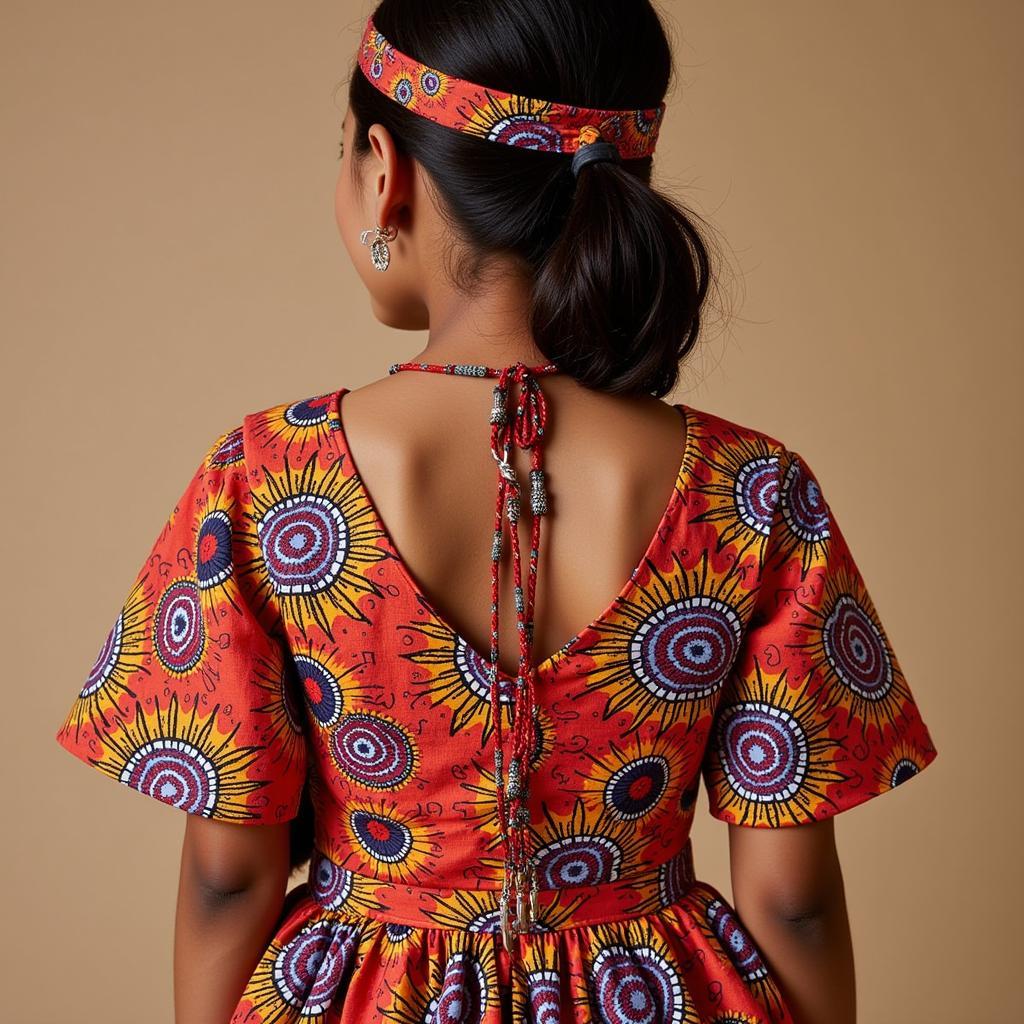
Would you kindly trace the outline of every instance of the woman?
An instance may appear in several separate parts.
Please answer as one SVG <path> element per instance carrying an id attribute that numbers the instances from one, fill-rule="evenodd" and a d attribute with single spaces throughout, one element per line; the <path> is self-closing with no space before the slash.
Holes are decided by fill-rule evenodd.
<path id="1" fill-rule="evenodd" d="M 698 335 L 710 264 L 696 219 L 648 184 L 671 68 L 669 45 L 654 9 L 631 0 L 442 3 L 384 0 L 367 22 L 350 88 L 336 206 L 339 229 L 382 323 L 430 333 L 424 350 L 363 389 L 336 388 L 249 414 L 213 440 L 146 560 L 56 739 L 73 754 L 130 787 L 188 812 L 176 929 L 176 1015 L 181 1022 L 327 1022 L 853 1022 L 853 964 L 832 818 L 920 772 L 937 754 L 841 531 L 807 462 L 770 434 L 664 398 Z M 729 824 L 735 906 L 695 875 L 689 833 L 702 777 L 713 815 Z M 285 894 L 290 870 L 308 861 L 308 879 Z"/>

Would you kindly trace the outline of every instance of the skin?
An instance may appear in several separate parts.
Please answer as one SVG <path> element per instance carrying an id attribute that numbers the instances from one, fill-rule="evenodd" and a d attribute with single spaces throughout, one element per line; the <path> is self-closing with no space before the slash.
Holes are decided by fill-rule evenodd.
<path id="1" fill-rule="evenodd" d="M 435 608 L 481 653 L 490 650 L 490 540 L 493 523 L 495 466 L 485 439 L 493 381 L 408 372 L 387 376 L 386 364 L 398 359 L 502 365 L 520 359 L 530 365 L 546 362 L 530 337 L 526 315 L 530 285 L 524 269 L 508 258 L 492 259 L 488 281 L 466 296 L 445 275 L 442 253 L 452 236 L 422 169 L 399 150 L 382 124 L 369 127 L 372 151 L 362 162 L 352 161 L 353 117 L 346 113 L 335 205 L 338 230 L 380 322 L 401 331 L 428 331 L 426 345 L 411 354 L 379 353 L 382 378 L 344 395 L 343 426 L 358 470 L 402 558 Z M 534 662 L 538 663 L 604 611 L 639 562 L 667 506 L 684 451 L 683 421 L 667 402 L 647 396 L 629 397 L 595 393 L 558 374 L 542 379 L 551 417 L 545 455 L 555 515 L 545 520 L 537 580 Z M 729 825 L 733 905 L 769 965 L 798 1024 L 855 1024 L 853 953 L 832 819 L 805 825 L 763 830 Z M 189 816 L 182 853 L 175 940 L 176 1021 L 180 1024 L 225 1024 L 275 929 L 288 883 L 288 826 L 241 826 Z M 389 224 L 398 228 L 387 272 L 374 269 L 359 233 Z M 499 665 L 513 672 L 518 654 L 514 614 L 501 615 Z M 510 561 L 502 567 L 501 609 L 512 608 Z M 525 480 L 528 454 L 513 447 L 513 462 Z M 601 523 L 601 541 L 580 551 L 580 539 L 593 536 L 593 523 Z M 520 517 L 520 543 L 529 547 L 529 509 Z M 480 446 L 463 443 L 482 436 Z"/>

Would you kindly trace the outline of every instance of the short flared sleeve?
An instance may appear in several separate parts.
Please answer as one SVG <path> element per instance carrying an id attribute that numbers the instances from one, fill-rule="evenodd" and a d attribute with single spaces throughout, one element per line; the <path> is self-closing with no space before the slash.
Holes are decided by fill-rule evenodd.
<path id="1" fill-rule="evenodd" d="M 800 454 L 784 447 L 770 459 L 777 467 L 776 499 L 765 538 L 755 602 L 734 666 L 715 711 L 702 768 L 712 816 L 729 823 L 757 827 L 781 827 L 821 820 L 895 788 L 923 770 L 938 754 L 855 560 L 814 473 Z"/>
<path id="2" fill-rule="evenodd" d="M 244 824 L 283 823 L 297 816 L 307 770 L 307 753 L 296 691 L 294 666 L 264 569 L 254 524 L 245 461 L 244 424 L 220 435 L 209 447 L 167 519 L 137 573 L 97 655 L 55 736 L 59 744 L 84 762 L 137 791 L 192 814 Z"/>

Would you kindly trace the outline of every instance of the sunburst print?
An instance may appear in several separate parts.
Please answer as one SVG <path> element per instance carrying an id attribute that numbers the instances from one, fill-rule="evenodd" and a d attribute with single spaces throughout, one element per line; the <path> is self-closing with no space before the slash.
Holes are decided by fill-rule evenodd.
<path id="1" fill-rule="evenodd" d="M 251 419 L 251 438 L 257 450 L 274 449 L 289 451 L 320 448 L 328 448 L 331 427 L 330 410 L 333 393 L 318 394 L 288 403 L 277 404 Z"/>
<path id="2" fill-rule="evenodd" d="M 705 768 L 712 814 L 736 824 L 773 827 L 810 821 L 830 812 L 829 788 L 847 781 L 847 775 L 836 766 L 844 759 L 840 742 L 830 737 L 829 716 L 821 714 L 820 703 L 802 687 L 791 687 L 785 671 L 777 675 L 766 673 L 755 663 L 755 677 L 749 680 L 734 676 L 730 701 L 719 710 Z"/>
<path id="3" fill-rule="evenodd" d="M 419 879 L 433 871 L 441 854 L 440 832 L 429 818 L 390 798 L 349 801 L 342 810 L 344 826 L 351 852 L 342 865 L 386 881 L 417 884 Z"/>
<path id="4" fill-rule="evenodd" d="M 421 986 L 414 986 L 407 977 L 397 985 L 389 985 L 388 998 L 382 1008 L 384 1020 L 399 1024 L 432 1024 L 437 1021 L 455 1024 L 480 1024 L 492 1014 L 494 1004 L 498 997 L 497 965 L 494 944 L 474 941 L 473 933 L 453 931 L 451 940 L 446 943 L 447 955 L 431 961 L 429 975 Z"/>
<path id="5" fill-rule="evenodd" d="M 692 571 L 684 570 L 677 552 L 672 552 L 672 569 L 664 574 L 653 562 L 649 563 L 650 579 L 619 604 L 616 613 L 598 625 L 599 639 L 589 646 L 586 654 L 597 663 L 587 671 L 587 688 L 608 692 L 605 719 L 624 711 L 632 713 L 634 730 L 653 717 L 659 719 L 663 730 L 680 721 L 691 724 L 713 707 L 739 650 L 752 596 L 739 587 L 738 573 L 720 577 L 711 573 L 707 551 Z"/>
<path id="6" fill-rule="evenodd" d="M 325 470 L 320 469 L 318 453 L 314 451 L 300 470 L 286 462 L 279 474 L 262 467 L 262 482 L 253 488 L 255 530 L 265 569 L 264 586 L 269 587 L 284 613 L 304 630 L 309 622 L 315 623 L 331 640 L 336 640 L 333 630 L 336 615 L 369 623 L 369 616 L 360 608 L 360 600 L 367 595 L 381 596 L 380 588 L 366 576 L 366 569 L 388 556 L 378 544 L 383 535 L 356 477 L 342 474 L 342 460 L 336 460 Z"/>

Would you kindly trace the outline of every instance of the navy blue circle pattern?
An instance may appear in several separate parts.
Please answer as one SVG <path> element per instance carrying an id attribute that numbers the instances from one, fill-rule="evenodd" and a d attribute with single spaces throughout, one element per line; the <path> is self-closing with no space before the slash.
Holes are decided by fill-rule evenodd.
<path id="1" fill-rule="evenodd" d="M 764 536 L 768 536 L 779 499 L 779 483 L 778 456 L 751 459 L 741 467 L 735 483 L 735 501 L 738 515 L 746 525 Z"/>
<path id="2" fill-rule="evenodd" d="M 603 884 L 618 879 L 622 858 L 621 850 L 614 842 L 606 837 L 593 834 L 581 834 L 561 838 L 540 848 L 536 853 L 537 872 L 540 888 L 559 889 Z"/>
<path id="3" fill-rule="evenodd" d="M 487 986 L 483 968 L 477 959 L 468 952 L 457 952 L 450 956 L 445 965 L 440 993 L 430 1001 L 426 1021 L 430 1024 L 480 1024 L 486 1007 L 487 999 Z"/>
<path id="4" fill-rule="evenodd" d="M 329 920 L 321 920 L 304 927 L 280 951 L 274 960 L 273 975 L 275 987 L 283 999 L 291 1006 L 300 1008 L 304 1017 L 324 1014 L 335 1000 L 339 989 L 353 966 L 358 946 L 358 927 Z"/>
<path id="5" fill-rule="evenodd" d="M 907 758 L 901 758 L 894 767 L 891 773 L 889 781 L 891 788 L 899 785 L 920 772 L 919 766 L 913 761 Z"/>
<path id="6" fill-rule="evenodd" d="M 792 452 L 792 458 L 783 483 L 780 498 L 784 517 L 791 531 L 804 542 L 811 544 L 823 542 L 830 536 L 830 513 L 819 486 L 813 475 L 800 457 Z"/>
<path id="7" fill-rule="evenodd" d="M 758 701 L 744 701 L 723 707 L 718 727 L 718 755 L 731 788 L 745 800 L 763 803 L 789 800 L 798 791 L 808 773 L 809 747 L 806 734 L 795 717 L 785 710 Z"/>
<path id="8" fill-rule="evenodd" d="M 823 642 L 827 659 L 844 684 L 857 695 L 868 701 L 880 701 L 891 693 L 893 681 L 893 666 L 881 632 L 867 611 L 850 595 L 844 593 L 836 602 L 823 627 Z"/>
<path id="9" fill-rule="evenodd" d="M 665 792 L 669 781 L 669 766 L 665 758 L 654 755 L 639 758 L 619 768 L 609 779 L 605 786 L 604 795 L 605 804 L 621 818 L 629 820 L 636 820 L 651 812 L 658 804 Z"/>
<path id="10" fill-rule="evenodd" d="M 219 792 L 219 779 L 214 763 L 194 746 L 183 740 L 172 738 L 159 738 L 147 742 L 135 749 L 122 768 L 119 781 L 143 793 L 170 805 L 194 814 L 209 816 L 215 811 Z"/>
<path id="11" fill-rule="evenodd" d="M 285 422 L 292 426 L 307 428 L 327 423 L 329 415 L 329 394 L 315 396 L 293 403 L 286 408 L 283 415 Z"/>
<path id="12" fill-rule="evenodd" d="M 707 919 L 714 933 L 727 952 L 730 958 L 745 981 L 750 982 L 761 980 L 767 976 L 767 967 L 757 948 L 727 904 L 720 900 L 714 898 L 707 906 Z"/>
<path id="13" fill-rule="evenodd" d="M 489 140 L 530 149 L 552 152 L 562 152 L 562 139 L 556 128 L 528 114 L 516 114 L 500 120 L 493 125 L 485 137 Z"/>
<path id="14" fill-rule="evenodd" d="M 240 427 L 233 430 L 226 435 L 210 458 L 210 463 L 212 467 L 222 468 L 241 461 L 244 455 L 243 429 Z"/>
<path id="15" fill-rule="evenodd" d="M 714 598 L 699 596 L 672 603 L 660 608 L 640 624 L 630 641 L 630 659 L 634 675 L 657 697 L 666 701 L 692 701 L 708 698 L 720 689 L 738 652 L 742 633 L 741 619 L 730 606 Z"/>
<path id="16" fill-rule="evenodd" d="M 361 846 L 369 856 L 378 861 L 391 864 L 403 862 L 412 849 L 413 839 L 412 833 L 408 826 L 385 815 L 362 810 L 351 812 L 350 819 L 352 830 Z"/>
<path id="17" fill-rule="evenodd" d="M 596 1014 L 603 1024 L 682 1024 L 686 1010 L 686 998 L 677 970 L 651 947 L 614 945 L 602 949 L 594 959 L 590 971 L 590 988 Z"/>
<path id="18" fill-rule="evenodd" d="M 96 693 L 106 683 L 117 664 L 122 648 L 124 615 L 123 610 L 117 617 L 109 632 L 78 696 L 83 697 Z"/>
<path id="19" fill-rule="evenodd" d="M 339 683 L 333 674 L 317 660 L 305 655 L 294 655 L 293 660 L 301 682 L 307 703 L 317 723 L 324 727 L 329 727 L 335 723 L 341 715 L 343 707 L 343 698 Z"/>
<path id="20" fill-rule="evenodd" d="M 199 587 L 205 589 L 219 585 L 229 577 L 232 571 L 232 524 L 227 512 L 217 508 L 205 516 L 198 531 L 196 551 L 196 574 Z"/>
<path id="21" fill-rule="evenodd" d="M 399 725 L 381 716 L 361 713 L 343 716 L 331 735 L 331 751 L 335 761 L 347 776 L 362 786 L 377 789 L 390 790 L 400 787 L 409 780 L 416 763 L 416 753 L 411 739 Z"/>
<path id="22" fill-rule="evenodd" d="M 188 578 L 179 578 L 171 583 L 160 597 L 154 617 L 153 632 L 154 647 L 161 662 L 168 671 L 175 674 L 185 674 L 194 669 L 202 657 L 205 647 L 205 630 L 198 589 L 194 581 Z"/>
<path id="23" fill-rule="evenodd" d="M 461 679 L 472 694 L 482 702 L 490 703 L 490 680 L 489 665 L 462 637 L 455 637 L 455 663 Z M 511 703 L 514 695 L 510 681 L 505 678 L 499 678 L 499 696 L 502 704 Z"/>
<path id="24" fill-rule="evenodd" d="M 326 590 L 334 583 L 342 569 L 348 552 L 349 530 L 340 508 L 328 498 L 313 494 L 299 494 L 276 503 L 258 520 L 257 533 L 268 573 L 276 593 L 306 595 Z"/>
<path id="25" fill-rule="evenodd" d="M 314 847 L 309 874 L 313 897 L 323 908 L 335 910 L 343 906 L 351 896 L 353 881 L 352 872 L 337 864 L 319 850 Z"/>

